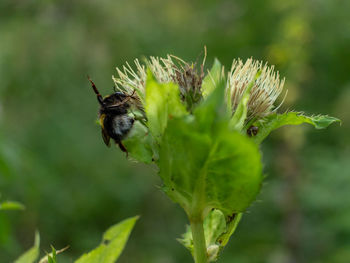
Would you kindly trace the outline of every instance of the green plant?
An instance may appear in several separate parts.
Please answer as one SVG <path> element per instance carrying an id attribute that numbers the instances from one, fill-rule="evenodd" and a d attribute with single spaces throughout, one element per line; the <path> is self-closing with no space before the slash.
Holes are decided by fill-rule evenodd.
<path id="1" fill-rule="evenodd" d="M 231 70 L 227 74 L 217 59 L 208 74 L 204 74 L 204 60 L 202 65 L 190 64 L 171 55 L 164 59 L 151 57 L 144 66 L 136 60 L 136 73 L 129 64 L 117 70 L 119 76 L 113 78 L 117 88 L 126 95 L 136 93 L 142 105 L 135 108 L 128 113 L 135 118 L 134 126 L 129 135 L 123 142 L 131 157 L 141 162 L 157 164 L 159 171 L 159 175 L 163 182 L 162 190 L 185 210 L 191 225 L 180 240 L 191 252 L 196 263 L 201 263 L 215 261 L 235 230 L 245 210 L 255 199 L 260 189 L 263 178 L 259 144 L 274 130 L 285 125 L 296 125 L 308 123 L 321 130 L 339 119 L 328 116 L 307 116 L 299 112 L 287 112 L 280 114 L 276 112 L 278 108 L 273 105 L 282 91 L 284 80 L 280 80 L 278 73 L 274 73 L 274 68 L 250 59 L 244 63 L 240 60 L 234 60 Z"/>
<path id="2" fill-rule="evenodd" d="M 83 255 L 74 262 L 76 263 L 112 263 L 116 261 L 119 257 L 127 241 L 136 221 L 137 221 L 138 217 L 132 217 L 112 226 L 104 233 L 102 241 L 100 245 L 90 252 Z M 35 241 L 33 247 L 28 250 L 17 259 L 14 263 L 32 263 L 37 262 L 40 254 L 40 237 L 38 231 L 35 235 Z M 68 247 L 56 251 L 52 245 L 52 252 L 47 254 L 39 260 L 39 263 L 57 263 L 56 255 L 65 251 Z"/>
<path id="3" fill-rule="evenodd" d="M 211 70 L 204 74 L 204 61 L 198 68 L 196 64 L 189 64 L 176 57 L 169 56 L 165 59 L 151 57 L 143 66 L 136 60 L 137 73 L 128 65 L 121 70 L 117 69 L 119 77 L 113 77 L 117 88 L 126 95 L 137 96 L 137 104 L 130 108 L 129 114 L 135 121 L 129 134 L 123 142 L 131 158 L 147 164 L 156 164 L 159 169 L 159 175 L 163 182 L 162 190 L 175 202 L 179 204 L 187 214 L 190 225 L 179 241 L 191 252 L 196 263 L 215 262 L 235 231 L 245 211 L 255 199 L 260 189 L 263 178 L 261 156 L 259 145 L 273 130 L 285 125 L 298 125 L 306 122 L 318 129 L 322 129 L 339 120 L 329 116 L 307 116 L 299 112 L 292 111 L 279 114 L 274 104 L 282 90 L 284 82 L 272 68 L 250 59 L 244 63 L 240 60 L 234 60 L 231 70 L 226 74 L 219 61 L 215 60 Z M 111 263 L 117 260 L 125 245 L 137 218 L 135 217 L 123 221 L 107 230 L 100 245 L 90 252 L 80 257 L 75 263 Z M 38 261 L 40 240 L 38 232 L 35 238 L 34 246 L 17 259 L 16 263 L 33 263 Z M 57 263 L 56 255 L 64 251 L 63 249 L 57 251 L 52 246 L 52 252 L 40 259 L 39 263 Z M 18 205 L 10 203 L 10 207 L 20 208 Z"/>

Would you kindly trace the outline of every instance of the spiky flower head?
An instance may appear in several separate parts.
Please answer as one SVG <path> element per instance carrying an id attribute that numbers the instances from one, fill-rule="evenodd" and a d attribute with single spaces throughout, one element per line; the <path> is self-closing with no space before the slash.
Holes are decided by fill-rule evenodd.
<path id="1" fill-rule="evenodd" d="M 135 89 L 142 98 L 145 94 L 145 88 L 147 76 L 146 70 L 146 66 L 149 68 L 156 79 L 160 83 L 166 83 L 173 82 L 179 85 L 180 92 L 182 100 L 186 102 L 190 109 L 199 102 L 202 96 L 201 90 L 202 82 L 204 76 L 203 67 L 203 63 L 198 71 L 195 63 L 188 63 L 179 58 L 169 55 L 165 58 L 153 57 L 146 59 L 146 65 L 140 63 L 138 59 L 134 61 L 136 68 L 135 72 L 128 62 L 121 69 L 117 68 L 118 77 L 112 77 L 117 88 L 121 91 L 125 91 L 129 93 Z"/>
<path id="2" fill-rule="evenodd" d="M 254 83 L 250 93 L 250 97 L 248 103 L 248 108 L 247 119 L 248 121 L 254 118 L 258 119 L 264 117 L 277 110 L 282 103 L 277 107 L 274 106 L 275 101 L 279 96 L 283 89 L 285 79 L 280 80 L 279 73 L 274 71 L 274 66 L 269 67 L 260 61 L 256 61 L 251 58 L 244 63 L 241 59 L 233 60 L 232 66 L 227 79 L 227 94 L 230 98 L 232 111 L 234 113 L 244 93 L 248 86 L 254 79 L 257 73 L 260 72 L 260 75 Z"/>
<path id="3" fill-rule="evenodd" d="M 169 55 L 165 58 L 151 57 L 145 60 L 145 64 L 141 64 L 137 58 L 134 62 L 136 67 L 135 71 L 132 66 L 128 63 L 121 68 L 117 68 L 118 77 L 113 77 L 116 87 L 121 91 L 131 93 L 136 90 L 142 101 L 142 97 L 144 97 L 147 76 L 146 67 L 150 69 L 157 81 L 161 83 L 166 83 L 173 82 L 179 85 L 180 92 L 182 100 L 186 103 L 188 109 L 192 110 L 193 106 L 197 104 L 202 98 L 202 83 L 204 78 L 204 74 L 203 70 L 204 62 L 198 68 L 195 63 L 188 63 L 179 58 Z M 232 114 L 236 111 L 238 105 L 246 89 L 256 76 L 257 72 L 261 73 L 259 78 L 255 81 L 251 91 L 248 106 L 247 120 L 263 118 L 278 109 L 273 105 L 283 89 L 284 79 L 280 80 L 278 72 L 275 72 L 273 66 L 268 66 L 259 61 L 256 61 L 250 58 L 245 63 L 239 59 L 233 61 L 231 69 L 227 74 L 226 87 L 226 94 L 230 97 Z M 222 67 L 222 77 L 224 71 Z M 207 77 L 211 78 L 210 73 Z"/>

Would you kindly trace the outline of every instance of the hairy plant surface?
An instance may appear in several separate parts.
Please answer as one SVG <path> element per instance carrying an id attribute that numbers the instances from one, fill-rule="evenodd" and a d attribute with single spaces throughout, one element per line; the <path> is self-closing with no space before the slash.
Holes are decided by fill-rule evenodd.
<path id="1" fill-rule="evenodd" d="M 312 124 L 316 129 L 322 129 L 339 120 L 329 116 L 307 116 L 300 112 L 291 111 L 283 113 L 277 113 L 280 104 L 276 106 L 275 102 L 283 90 L 284 80 L 280 80 L 279 74 L 272 67 L 252 59 L 246 61 L 234 60 L 230 70 L 227 74 L 217 59 L 208 73 L 204 73 L 204 64 L 198 65 L 186 62 L 179 58 L 170 55 L 166 58 L 151 57 L 144 65 L 135 59 L 136 71 L 128 64 L 121 69 L 117 69 L 118 77 L 113 77 L 116 87 L 125 94 L 137 94 L 137 108 L 129 112 L 135 119 L 134 128 L 124 142 L 126 148 L 132 158 L 145 163 L 155 163 L 159 168 L 159 175 L 163 181 L 163 191 L 184 209 L 190 221 L 190 226 L 181 241 L 192 253 L 197 263 L 215 261 L 237 226 L 244 212 L 255 199 L 260 189 L 263 178 L 259 144 L 274 130 L 285 125 L 298 125 L 304 123 Z"/>

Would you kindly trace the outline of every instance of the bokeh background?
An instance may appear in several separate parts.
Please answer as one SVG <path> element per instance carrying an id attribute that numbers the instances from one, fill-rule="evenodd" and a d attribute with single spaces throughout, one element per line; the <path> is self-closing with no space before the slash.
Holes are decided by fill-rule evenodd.
<path id="1" fill-rule="evenodd" d="M 58 257 L 60 263 L 70 262 L 99 243 L 103 231 L 111 225 L 130 216 L 141 215 L 119 262 L 161 263 L 192 262 L 191 256 L 176 240 L 185 229 L 186 217 L 180 207 L 172 203 L 158 188 L 161 183 L 154 168 L 128 161 L 118 148 L 105 148 L 96 123 L 98 104 L 85 75 L 91 76 L 103 94 L 112 93 L 112 78 L 116 67 L 141 56 L 173 54 L 194 62 L 206 46 L 208 50 L 207 67 L 210 67 L 215 56 L 229 69 L 233 58 L 254 58 L 274 64 L 285 79 L 289 93 L 282 110 L 293 109 L 313 113 L 330 114 L 343 120 L 342 126 L 334 125 L 326 130 L 316 130 L 306 125 L 299 127 L 287 127 L 273 133 L 263 146 L 266 180 L 257 201 L 249 209 L 219 262 L 252 263 L 346 263 L 350 262 L 350 107 L 350 0 L 226 0 L 222 1 L 104 0 L 60 0 L 0 0 L 0 191 L 2 200 L 16 200 L 27 206 L 25 211 L 0 211 L 0 262 L 11 262 L 21 253 L 32 245 L 36 228 L 41 232 L 42 250 L 50 251 L 50 243 L 58 249 L 70 244 L 69 249 Z"/>

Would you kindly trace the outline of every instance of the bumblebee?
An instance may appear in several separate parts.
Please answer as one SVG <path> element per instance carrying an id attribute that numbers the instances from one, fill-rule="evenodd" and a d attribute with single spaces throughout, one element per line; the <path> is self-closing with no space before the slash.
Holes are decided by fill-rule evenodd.
<path id="1" fill-rule="evenodd" d="M 100 105 L 99 114 L 99 118 L 101 127 L 102 137 L 105 144 L 110 148 L 110 139 L 112 138 L 122 151 L 128 154 L 127 150 L 123 144 L 122 141 L 128 134 L 132 128 L 135 120 L 132 116 L 129 115 L 129 110 L 132 105 L 137 99 L 134 94 L 129 95 L 122 92 L 116 92 L 103 98 L 96 87 L 93 81 L 87 76 L 97 97 L 97 99 Z"/>

